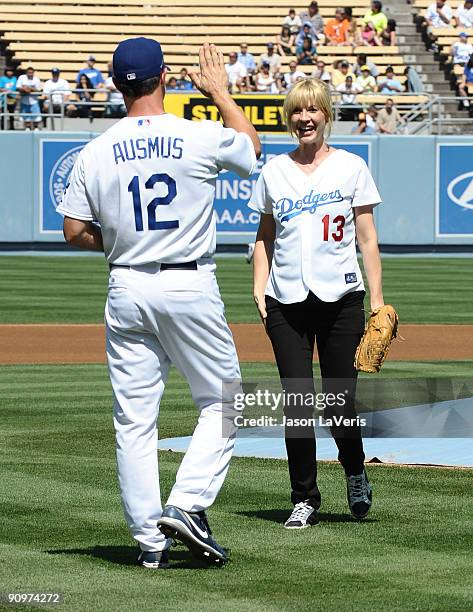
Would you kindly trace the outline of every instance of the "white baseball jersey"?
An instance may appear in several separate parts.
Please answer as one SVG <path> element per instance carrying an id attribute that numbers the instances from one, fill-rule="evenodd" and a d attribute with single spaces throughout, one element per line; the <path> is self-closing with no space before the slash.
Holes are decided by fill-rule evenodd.
<path id="1" fill-rule="evenodd" d="M 249 207 L 264 214 L 272 214 L 276 224 L 276 232 L 273 261 L 265 293 L 283 303 L 304 302 L 310 290 L 320 299 L 327 302 L 336 301 L 349 292 L 363 290 L 364 286 L 356 254 L 354 207 L 379 204 L 381 199 L 365 161 L 358 156 L 341 149 L 333 151 L 309 176 L 303 172 L 288 154 L 279 155 L 265 164 L 254 188 Z"/>
<path id="2" fill-rule="evenodd" d="M 242 176 L 250 176 L 257 162 L 250 136 L 210 121 L 195 122 L 179 118 L 168 113 L 156 116 L 135 118 L 126 117 L 84 147 L 75 164 L 61 204 L 57 210 L 63 215 L 82 220 L 100 222 L 105 254 L 110 263 L 125 265 L 138 265 L 153 262 L 169 263 L 191 261 L 212 255 L 215 251 L 216 229 L 213 205 L 216 179 L 220 169 L 232 170 Z"/>

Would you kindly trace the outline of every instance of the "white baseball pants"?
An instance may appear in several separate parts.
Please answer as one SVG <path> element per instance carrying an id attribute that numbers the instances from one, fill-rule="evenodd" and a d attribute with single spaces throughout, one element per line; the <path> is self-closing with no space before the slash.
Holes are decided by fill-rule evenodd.
<path id="1" fill-rule="evenodd" d="M 233 339 L 224 315 L 224 309 L 214 272 L 215 266 L 212 260 L 198 260 L 198 270 L 160 270 L 159 264 L 150 264 L 128 268 L 113 268 L 110 274 L 108 298 L 105 310 L 108 367 L 114 395 L 114 420 L 119 483 L 125 515 L 130 531 L 143 550 L 156 551 L 167 548 L 170 544 L 155 525 L 162 513 L 157 456 L 157 420 L 160 403 L 171 363 L 186 377 L 200 414 L 191 442 L 178 471 L 175 483 L 167 503 L 188 511 L 198 511 L 208 508 L 214 501 L 224 481 L 233 450 L 236 429 L 233 423 L 233 403 L 229 391 L 224 398 L 222 380 L 240 379 L 240 371 Z"/>

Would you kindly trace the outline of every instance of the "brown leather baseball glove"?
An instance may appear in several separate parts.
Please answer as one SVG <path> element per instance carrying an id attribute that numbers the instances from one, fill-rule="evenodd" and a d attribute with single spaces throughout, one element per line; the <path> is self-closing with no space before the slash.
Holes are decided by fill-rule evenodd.
<path id="1" fill-rule="evenodd" d="M 385 305 L 374 310 L 371 314 L 366 326 L 364 334 L 355 353 L 354 365 L 357 370 L 369 373 L 378 373 L 387 355 L 391 342 L 397 335 L 397 331 L 399 318 L 393 306 L 389 305 Z"/>

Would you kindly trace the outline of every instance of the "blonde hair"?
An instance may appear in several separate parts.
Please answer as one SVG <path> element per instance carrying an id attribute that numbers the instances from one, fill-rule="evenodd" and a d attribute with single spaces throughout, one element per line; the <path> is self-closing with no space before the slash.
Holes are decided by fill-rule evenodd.
<path id="1" fill-rule="evenodd" d="M 313 105 L 324 113 L 326 124 L 326 136 L 329 137 L 334 117 L 333 108 L 329 88 L 324 82 L 316 78 L 305 78 L 295 84 L 286 97 L 283 106 L 285 122 L 288 130 L 291 135 L 295 135 L 292 128 L 291 119 L 294 112 L 298 109 L 307 108 Z"/>

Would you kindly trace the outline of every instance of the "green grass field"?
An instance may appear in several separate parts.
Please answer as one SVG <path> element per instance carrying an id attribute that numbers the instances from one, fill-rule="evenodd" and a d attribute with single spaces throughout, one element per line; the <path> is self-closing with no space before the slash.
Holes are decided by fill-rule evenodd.
<path id="1" fill-rule="evenodd" d="M 232 550 L 232 562 L 222 569 L 207 569 L 194 562 L 184 547 L 172 548 L 172 569 L 161 573 L 136 567 L 137 550 L 126 529 L 120 504 L 115 467 L 110 388 L 105 365 L 6 366 L 0 367 L 0 507 L 0 592 L 58 591 L 64 594 L 63 610 L 154 610 L 262 612 L 305 610 L 376 612 L 398 610 L 473 610 L 471 509 L 473 505 L 472 470 L 370 466 L 369 470 L 375 489 L 375 500 L 370 519 L 358 525 L 348 517 L 342 469 L 337 464 L 320 465 L 320 485 L 323 497 L 321 525 L 299 533 L 285 531 L 281 525 L 290 510 L 287 468 L 285 461 L 235 458 L 221 495 L 208 515 L 217 538 Z M 102 259 L 54 257 L 0 257 L 0 321 L 4 323 L 101 322 L 106 289 L 106 268 Z M 464 289 L 471 260 L 453 259 L 390 259 L 384 260 L 386 298 L 398 305 L 403 322 L 473 323 L 471 286 Z M 251 298 L 251 268 L 241 259 L 219 259 L 219 278 L 230 322 L 256 321 Z M 160 438 L 191 434 L 197 417 L 186 382 L 173 371 L 164 395 L 159 422 Z M 471 376 L 471 362 L 387 363 L 383 368 L 384 377 Z M 182 455 L 162 451 L 159 455 L 164 501 L 169 490 Z M 274 364 L 242 364 L 243 377 L 276 377 Z M 421 320 L 418 313 L 428 305 L 425 317 Z M 38 609 L 15 605 L 12 610 Z"/>
<path id="2" fill-rule="evenodd" d="M 322 463 L 319 476 L 323 499 L 321 525 L 301 533 L 288 532 L 280 527 L 289 510 L 286 466 L 284 461 L 235 458 L 221 496 L 209 516 L 217 537 L 232 550 L 232 562 L 222 570 L 201 568 L 181 546 L 173 549 L 172 569 L 163 573 L 134 567 L 137 552 L 126 530 L 120 506 L 115 470 L 109 387 L 105 366 L 8 366 L 1 370 L 2 422 L 0 452 L 2 490 L 0 531 L 1 591 L 58 591 L 64 593 L 66 610 L 219 610 L 252 611 L 311 610 L 465 610 L 473 608 L 471 509 L 473 505 L 472 471 L 374 466 L 368 468 L 375 487 L 375 505 L 369 520 L 359 525 L 347 515 L 343 476 L 340 466 Z M 196 416 L 185 382 L 173 374 L 164 398 L 160 420 L 161 436 L 190 435 Z M 181 456 L 161 451 L 160 460 L 163 490 L 169 491 Z M 259 363 L 260 374 L 272 374 L 270 367 Z M 244 370 L 253 372 L 255 364 L 244 364 Z"/>
<path id="3" fill-rule="evenodd" d="M 107 286 L 107 266 L 102 258 L 90 257 L 0 257 L 0 323 L 100 323 L 103 319 L 103 309 Z M 457 258 L 386 258 L 383 262 L 385 298 L 386 302 L 395 304 L 403 323 L 473 323 L 473 286 L 470 281 L 472 260 Z M 259 322 L 252 299 L 252 270 L 242 257 L 234 258 L 218 258 L 218 277 L 229 322 Z"/>

